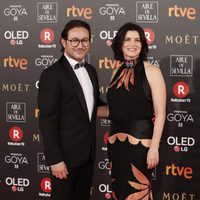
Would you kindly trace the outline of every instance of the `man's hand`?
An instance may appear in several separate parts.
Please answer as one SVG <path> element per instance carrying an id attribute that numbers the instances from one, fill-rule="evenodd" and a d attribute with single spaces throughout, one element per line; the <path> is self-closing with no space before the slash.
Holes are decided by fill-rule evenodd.
<path id="1" fill-rule="evenodd" d="M 68 173 L 67 168 L 64 162 L 63 161 L 61 162 L 50 166 L 52 174 L 57 178 L 62 179 L 67 179 L 67 175 Z"/>

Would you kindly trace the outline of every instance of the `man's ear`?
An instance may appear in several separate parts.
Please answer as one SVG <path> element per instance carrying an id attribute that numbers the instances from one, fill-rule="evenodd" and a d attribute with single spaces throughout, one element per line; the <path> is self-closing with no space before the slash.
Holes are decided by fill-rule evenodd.
<path id="1" fill-rule="evenodd" d="M 65 48 L 66 46 L 66 39 L 65 41 L 62 37 L 61 39 L 61 42 L 63 47 Z"/>

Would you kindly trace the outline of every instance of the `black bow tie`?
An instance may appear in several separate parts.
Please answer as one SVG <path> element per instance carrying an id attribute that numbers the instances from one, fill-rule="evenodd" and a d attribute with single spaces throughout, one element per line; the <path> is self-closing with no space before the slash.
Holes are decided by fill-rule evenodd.
<path id="1" fill-rule="evenodd" d="M 80 67 L 84 67 L 85 66 L 85 62 L 80 62 L 82 63 L 77 63 L 74 68 L 74 69 L 78 69 Z"/>

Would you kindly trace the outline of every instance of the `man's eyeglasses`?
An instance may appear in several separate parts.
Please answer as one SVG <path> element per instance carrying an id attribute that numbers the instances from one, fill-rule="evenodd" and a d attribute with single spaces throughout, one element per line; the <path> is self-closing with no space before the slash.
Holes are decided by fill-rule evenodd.
<path id="1" fill-rule="evenodd" d="M 72 40 L 67 39 L 70 43 L 72 47 L 77 47 L 79 45 L 80 41 L 81 43 L 84 47 L 88 47 L 90 43 L 90 40 L 88 39 L 81 39 L 83 40 L 75 39 L 70 39 Z"/>

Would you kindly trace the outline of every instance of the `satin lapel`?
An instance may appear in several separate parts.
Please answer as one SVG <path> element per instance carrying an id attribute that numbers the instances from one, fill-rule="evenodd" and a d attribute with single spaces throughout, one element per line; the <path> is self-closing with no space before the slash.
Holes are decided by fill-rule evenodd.
<path id="1" fill-rule="evenodd" d="M 92 116 L 92 120 L 94 116 L 94 111 L 97 109 L 95 109 L 97 102 L 97 92 L 98 94 L 97 90 L 98 92 L 97 83 L 96 77 L 97 78 L 93 71 L 88 65 L 87 62 L 85 67 L 88 73 L 94 89 L 94 107 Z M 96 113 L 95 114 L 96 116 Z"/>
<path id="2" fill-rule="evenodd" d="M 72 68 L 67 60 L 64 55 L 63 55 L 60 60 L 60 62 L 66 71 L 66 73 L 69 73 L 71 78 L 74 85 L 74 88 L 79 99 L 81 105 L 84 111 L 88 118 L 89 120 L 89 116 L 86 103 L 83 92 L 82 88 Z"/>

